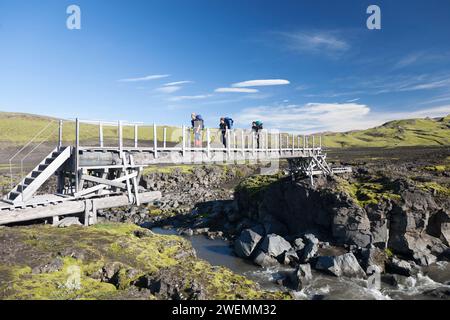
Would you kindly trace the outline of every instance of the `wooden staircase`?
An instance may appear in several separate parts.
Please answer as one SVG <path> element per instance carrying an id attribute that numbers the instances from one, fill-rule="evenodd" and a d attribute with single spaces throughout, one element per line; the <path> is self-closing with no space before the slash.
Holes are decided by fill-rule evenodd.
<path id="1" fill-rule="evenodd" d="M 71 147 L 62 147 L 60 148 L 56 148 L 40 163 L 11 191 L 7 194 L 3 200 L 8 203 L 17 205 L 25 202 L 31 199 L 36 192 L 71 156 Z"/>

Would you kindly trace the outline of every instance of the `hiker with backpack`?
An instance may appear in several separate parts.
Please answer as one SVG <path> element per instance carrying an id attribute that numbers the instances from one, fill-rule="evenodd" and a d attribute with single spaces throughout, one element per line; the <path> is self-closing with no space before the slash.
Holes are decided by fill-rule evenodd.
<path id="1" fill-rule="evenodd" d="M 191 117 L 191 121 L 192 129 L 194 133 L 194 146 L 197 147 L 202 147 L 201 134 L 201 132 L 204 128 L 204 121 L 201 115 L 198 115 L 192 112 Z"/>
<path id="2" fill-rule="evenodd" d="M 263 129 L 263 123 L 260 121 L 256 121 L 252 122 L 252 131 L 254 132 L 256 136 L 257 146 L 258 150 L 260 147 L 260 133 Z"/>
<path id="3" fill-rule="evenodd" d="M 227 147 L 227 139 L 226 134 L 227 136 L 227 130 L 231 130 L 234 122 L 233 119 L 232 119 L 228 117 L 221 117 L 220 120 L 219 126 L 222 136 L 222 141 L 225 148 Z"/>

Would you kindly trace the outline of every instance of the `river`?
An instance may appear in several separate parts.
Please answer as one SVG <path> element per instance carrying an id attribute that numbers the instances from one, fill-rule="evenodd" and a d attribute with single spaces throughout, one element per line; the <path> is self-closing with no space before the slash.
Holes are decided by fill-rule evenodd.
<path id="1" fill-rule="evenodd" d="M 296 299 L 345 299 L 357 300 L 362 299 L 366 300 L 417 299 L 432 299 L 432 297 L 423 294 L 423 292 L 441 287 L 450 289 L 450 262 L 440 262 L 423 269 L 423 273 L 419 273 L 416 278 L 411 277 L 403 279 L 404 283 L 396 288 L 381 282 L 381 290 L 368 289 L 367 281 L 360 279 L 348 279 L 343 277 L 339 278 L 323 274 L 313 270 L 313 281 L 301 291 L 292 292 Z M 193 247 L 196 251 L 198 257 L 212 264 L 226 267 L 238 274 L 243 275 L 259 284 L 261 288 L 268 290 L 286 290 L 286 288 L 276 283 L 277 279 L 282 278 L 285 273 L 294 271 L 293 268 L 282 266 L 274 268 L 264 269 L 234 255 L 233 249 L 227 241 L 220 239 L 209 239 L 201 234 L 192 236 L 182 236 L 191 242 Z M 153 228 L 152 231 L 159 234 L 177 234 L 176 229 Z"/>

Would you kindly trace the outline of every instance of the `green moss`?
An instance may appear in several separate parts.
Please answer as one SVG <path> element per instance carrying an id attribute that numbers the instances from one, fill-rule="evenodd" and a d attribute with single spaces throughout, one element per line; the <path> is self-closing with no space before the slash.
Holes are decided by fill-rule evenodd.
<path id="1" fill-rule="evenodd" d="M 143 174 L 159 173 L 170 174 L 177 170 L 182 173 L 185 174 L 191 174 L 196 166 L 192 165 L 175 165 L 159 166 L 153 165 L 155 166 L 149 166 L 144 169 Z"/>
<path id="2" fill-rule="evenodd" d="M 367 205 L 376 204 L 380 202 L 380 200 L 385 199 L 399 200 L 401 199 L 400 195 L 396 194 L 393 189 L 391 184 L 386 182 L 384 179 L 377 178 L 367 181 L 353 182 L 351 183 L 343 178 L 338 178 L 338 186 L 339 190 L 344 192 L 351 196 L 361 207 L 365 207 Z"/>
<path id="3" fill-rule="evenodd" d="M 433 166 L 428 166 L 424 167 L 425 170 L 435 172 L 441 172 L 448 171 L 450 170 L 450 166 L 448 165 L 437 165 Z"/>
<path id="4" fill-rule="evenodd" d="M 426 182 L 418 185 L 421 189 L 435 193 L 442 196 L 450 196 L 450 187 L 445 185 L 434 182 Z"/>
<path id="5" fill-rule="evenodd" d="M 224 268 L 216 268 L 188 253 L 192 251 L 190 243 L 181 237 L 175 236 L 154 234 L 131 224 L 106 223 L 93 226 L 88 228 L 82 227 L 57 228 L 43 225 L 27 227 L 4 228 L 0 234 L 0 242 L 13 240 L 23 246 L 9 258 L 7 263 L 0 261 L 0 299 L 104 299 L 127 298 L 127 291 L 132 283 L 144 274 L 153 274 L 161 270 L 173 270 L 177 276 L 201 283 L 207 290 L 210 299 L 227 298 L 244 298 L 279 297 L 261 290 L 252 282 Z M 94 277 L 103 267 L 110 264 L 118 265 L 115 285 L 104 283 Z M 32 268 L 46 264 L 62 256 L 63 268 L 50 273 L 33 273 Z M 67 280 L 74 270 L 80 275 L 79 288 L 67 286 Z M 138 238 L 136 231 L 141 231 Z M 74 259 L 72 252 L 77 252 Z"/>
<path id="6" fill-rule="evenodd" d="M 278 181 L 282 177 L 281 173 L 274 175 L 257 175 L 251 176 L 242 181 L 236 188 L 236 191 L 241 192 L 246 192 L 249 196 L 251 200 L 256 200 L 260 198 L 270 185 Z"/>
<path id="7" fill-rule="evenodd" d="M 390 248 L 386 248 L 385 251 L 386 254 L 388 258 L 394 257 L 392 256 L 394 255 L 391 249 Z"/>

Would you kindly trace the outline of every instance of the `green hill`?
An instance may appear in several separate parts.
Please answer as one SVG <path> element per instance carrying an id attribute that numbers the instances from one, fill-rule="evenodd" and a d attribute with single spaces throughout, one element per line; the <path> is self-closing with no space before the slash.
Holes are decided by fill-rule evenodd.
<path id="1" fill-rule="evenodd" d="M 371 129 L 341 133 L 327 133 L 323 135 L 323 142 L 326 147 L 335 148 L 374 147 L 421 146 L 431 146 L 450 145 L 450 115 L 443 118 L 435 118 L 415 119 L 392 121 Z M 0 142 L 22 145 L 26 143 L 41 131 L 41 134 L 35 138 L 34 142 L 49 141 L 56 142 L 58 138 L 58 119 L 44 116 L 19 113 L 0 112 Z M 80 124 L 80 135 L 83 142 L 89 141 L 98 142 L 98 126 L 90 124 Z M 64 121 L 63 140 L 67 143 L 74 143 L 75 125 L 73 121 Z M 104 133 L 105 146 L 117 142 L 117 126 L 104 126 Z M 153 141 L 153 126 L 141 126 L 138 131 L 139 140 Z M 167 126 L 167 142 L 181 142 L 181 129 Z M 134 128 L 130 126 L 123 126 L 123 138 L 130 141 L 134 140 Z M 163 127 L 158 127 L 157 134 L 159 142 L 163 137 Z M 216 129 L 211 134 L 214 141 L 219 136 Z"/>
<path id="2" fill-rule="evenodd" d="M 15 144 L 24 144 L 34 138 L 33 142 L 38 142 L 47 141 L 56 142 L 59 137 L 59 119 L 44 116 L 20 113 L 0 112 L 0 142 L 5 142 Z M 93 141 L 97 142 L 99 138 L 99 125 L 80 123 L 80 140 L 84 142 L 89 141 Z M 75 139 L 75 121 L 63 121 L 63 141 L 69 143 L 73 143 Z M 103 126 L 104 143 L 113 142 L 117 143 L 118 131 L 116 125 Z M 153 140 L 153 126 L 139 126 L 138 133 L 139 140 L 144 139 L 148 141 Z M 167 129 L 167 142 L 178 142 L 181 138 L 181 129 L 169 126 L 165 126 Z M 130 141 L 134 140 L 134 126 L 123 126 L 123 138 Z M 162 141 L 163 137 L 163 126 L 157 128 L 158 141 Z"/>
<path id="3" fill-rule="evenodd" d="M 325 146 L 332 148 L 374 147 L 391 147 L 414 146 L 435 146 L 450 145 L 450 115 L 442 118 L 411 119 L 392 121 L 386 123 L 378 127 L 359 131 L 353 131 L 342 133 L 328 133 L 324 135 L 323 140 Z"/>

